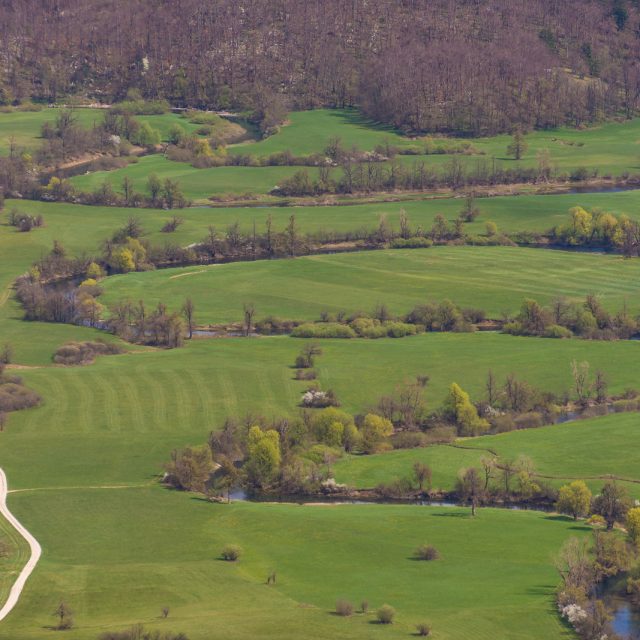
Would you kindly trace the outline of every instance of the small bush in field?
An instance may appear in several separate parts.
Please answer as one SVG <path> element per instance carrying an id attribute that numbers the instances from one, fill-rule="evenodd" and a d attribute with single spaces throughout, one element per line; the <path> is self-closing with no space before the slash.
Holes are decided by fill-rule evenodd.
<path id="1" fill-rule="evenodd" d="M 377 618 L 380 624 L 390 624 L 392 623 L 396 613 L 394 608 L 387 604 L 385 604 L 377 610 Z"/>
<path id="2" fill-rule="evenodd" d="M 422 637 L 426 637 L 430 635 L 430 633 L 431 629 L 430 629 L 429 625 L 425 624 L 426 623 L 421 623 L 416 626 L 417 635 Z"/>
<path id="3" fill-rule="evenodd" d="M 360 608 L 362 613 L 364 614 L 368 613 L 369 608 L 369 604 L 367 600 L 363 600 L 361 603 Z"/>
<path id="4" fill-rule="evenodd" d="M 434 546 L 425 544 L 418 547 L 415 552 L 415 555 L 417 559 L 428 561 L 432 561 L 439 558 L 439 552 Z"/>
<path id="5" fill-rule="evenodd" d="M 336 613 L 341 616 L 346 617 L 353 615 L 354 608 L 352 603 L 348 601 L 340 599 L 336 603 Z"/>
<path id="6" fill-rule="evenodd" d="M 224 561 L 234 562 L 238 560 L 242 552 L 241 548 L 238 545 L 230 544 L 224 547 L 221 553 L 221 556 Z"/>

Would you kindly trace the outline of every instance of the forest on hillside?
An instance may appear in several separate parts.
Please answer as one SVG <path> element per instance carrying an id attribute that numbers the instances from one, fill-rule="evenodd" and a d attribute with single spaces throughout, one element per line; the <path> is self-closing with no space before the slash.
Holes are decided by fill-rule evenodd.
<path id="1" fill-rule="evenodd" d="M 182 0 L 5 0 L 0 7 L 0 104 L 10 105 L 25 100 L 57 101 L 76 94 L 106 102 L 122 100 L 133 87 L 150 99 L 162 98 L 177 106 L 254 111 L 262 122 L 280 121 L 288 109 L 357 106 L 370 118 L 410 131 L 437 131 L 480 135 L 518 128 L 546 128 L 565 123 L 578 126 L 613 116 L 631 117 L 637 111 L 640 94 L 640 2 L 633 0 Z"/>

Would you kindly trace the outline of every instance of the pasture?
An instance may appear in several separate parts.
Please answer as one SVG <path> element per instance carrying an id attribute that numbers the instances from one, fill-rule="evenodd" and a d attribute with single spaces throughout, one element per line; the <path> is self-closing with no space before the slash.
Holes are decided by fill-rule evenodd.
<path id="1" fill-rule="evenodd" d="M 53 124 L 61 109 L 45 107 L 38 111 L 16 111 L 8 113 L 0 113 L 0 155 L 7 155 L 12 137 L 18 149 L 34 150 L 41 141 L 41 128 L 47 122 Z M 194 132 L 198 129 L 198 125 L 193 124 L 180 115 L 169 113 L 157 115 L 146 115 L 134 116 L 140 122 L 148 122 L 151 127 L 159 131 L 162 140 L 166 140 L 170 129 L 174 124 L 178 124 L 188 132 Z M 105 112 L 101 109 L 85 108 L 74 108 L 73 112 L 79 124 L 85 128 L 90 128 L 101 123 Z"/>
<path id="2" fill-rule="evenodd" d="M 633 498 L 640 498 L 640 456 L 628 443 L 636 441 L 640 433 L 640 421 L 637 413 L 626 413 L 527 430 L 517 431 L 471 439 L 462 439 L 457 442 L 462 448 L 446 445 L 418 449 L 404 450 L 369 456 L 352 456 L 337 461 L 334 466 L 336 480 L 360 488 L 371 488 L 382 482 L 387 483 L 395 479 L 411 477 L 413 462 L 420 461 L 431 466 L 433 471 L 433 486 L 447 490 L 453 490 L 459 469 L 472 466 L 481 467 L 480 459 L 491 451 L 504 460 L 514 460 L 521 456 L 530 457 L 542 479 L 558 487 L 576 478 L 585 479 L 594 493 L 601 489 L 607 475 L 632 480 L 622 483 Z"/>
<path id="3" fill-rule="evenodd" d="M 353 313 L 359 311 L 372 311 L 377 304 L 385 303 L 392 314 L 406 314 L 416 304 L 448 298 L 463 307 L 477 307 L 485 310 L 490 318 L 499 318 L 504 313 L 516 312 L 525 298 L 533 298 L 544 304 L 561 295 L 573 301 L 582 300 L 589 292 L 600 295 L 604 304 L 611 309 L 620 309 L 626 301 L 633 312 L 640 310 L 636 302 L 640 280 L 640 262 L 625 259 L 618 255 L 601 255 L 511 247 L 476 247 L 465 246 L 407 250 L 393 250 L 311 256 L 287 260 L 237 263 L 154 271 L 113 276 L 104 281 L 105 294 L 103 302 L 112 303 L 122 299 L 143 300 L 150 304 L 162 301 L 177 308 L 188 295 L 195 301 L 199 323 L 239 321 L 243 302 L 254 302 L 259 318 L 271 315 L 294 320 L 318 319 L 322 311 Z"/>
<path id="4" fill-rule="evenodd" d="M 142 622 L 150 628 L 185 632 L 190 639 L 233 638 L 403 638 L 414 632 L 416 623 L 426 621 L 434 627 L 434 636 L 444 640 L 508 638 L 521 640 L 538 639 L 541 632 L 555 638 L 572 637 L 552 613 L 556 575 L 548 559 L 569 535 L 583 535 L 588 527 L 542 514 L 484 510 L 473 520 L 466 509 L 389 506 L 308 506 L 248 504 L 216 505 L 158 488 L 28 491 L 12 495 L 11 506 L 42 541 L 46 557 L 14 613 L 6 622 L 4 631 L 16 640 L 40 640 L 53 619 L 51 613 L 62 597 L 74 611 L 75 629 L 64 634 L 72 640 L 92 640 L 102 631 Z M 368 600 L 371 612 L 343 619 L 332 612 L 337 598 L 350 599 L 358 609 L 361 600 Z M 415 562 L 412 551 L 425 540 L 439 548 L 443 558 L 433 563 Z M 397 609 L 396 623 L 387 628 L 375 624 L 375 609 L 385 602 Z M 244 552 L 238 564 L 221 562 L 220 549 L 229 542 L 240 544 Z M 277 571 L 277 585 L 265 586 L 267 573 Z M 159 615 L 165 605 L 171 610 L 166 620 Z"/>
<path id="5" fill-rule="evenodd" d="M 11 414 L 6 431 L 1 433 L 3 466 L 14 488 L 53 486 L 58 487 L 154 483 L 172 449 L 205 442 L 210 431 L 220 428 L 227 416 L 242 418 L 250 413 L 270 418 L 295 414 L 307 383 L 294 380 L 292 365 L 304 342 L 286 337 L 250 339 L 192 340 L 183 350 L 152 350 L 102 357 L 89 367 L 62 367 L 42 366 L 19 371 L 26 383 L 40 393 L 45 401 L 41 407 Z M 442 406 L 451 382 L 457 382 L 476 399 L 482 399 L 487 371 L 491 368 L 500 384 L 510 372 L 540 388 L 559 393 L 571 387 L 571 360 L 588 361 L 594 371 L 601 368 L 608 376 L 612 394 L 637 385 L 639 373 L 638 343 L 520 338 L 496 334 L 429 334 L 400 340 L 325 340 L 316 365 L 322 389 L 333 388 L 346 411 L 363 413 L 383 396 L 394 392 L 398 384 L 417 375 L 431 376 L 424 398 L 430 411 Z"/>

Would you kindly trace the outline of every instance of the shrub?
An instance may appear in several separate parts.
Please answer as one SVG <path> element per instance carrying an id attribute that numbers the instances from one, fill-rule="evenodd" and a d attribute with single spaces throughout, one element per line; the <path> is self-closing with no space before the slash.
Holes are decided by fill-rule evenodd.
<path id="1" fill-rule="evenodd" d="M 437 560 L 439 557 L 439 552 L 434 546 L 430 545 L 423 544 L 418 547 L 415 551 L 415 557 L 420 560 L 429 561 Z"/>
<path id="2" fill-rule="evenodd" d="M 362 613 L 365 614 L 368 612 L 369 608 L 369 604 L 367 600 L 363 600 L 361 603 L 360 608 Z"/>
<path id="3" fill-rule="evenodd" d="M 524 429 L 542 427 L 545 421 L 541 413 L 532 411 L 530 412 L 524 413 L 517 416 L 514 421 L 517 429 Z"/>
<path id="4" fill-rule="evenodd" d="M 394 608 L 387 604 L 385 604 L 377 610 L 377 620 L 382 624 L 391 624 L 393 621 L 396 613 Z"/>
<path id="5" fill-rule="evenodd" d="M 515 430 L 516 426 L 513 416 L 507 414 L 503 415 L 497 415 L 491 419 L 491 423 L 494 429 L 498 433 L 503 433 Z"/>
<path id="6" fill-rule="evenodd" d="M 357 337 L 356 333 L 350 326 L 337 323 L 305 323 L 295 328 L 291 333 L 292 337 L 305 338 L 343 338 L 348 339 Z"/>
<path id="7" fill-rule="evenodd" d="M 295 375 L 295 380 L 309 381 L 317 379 L 317 374 L 315 370 L 311 369 L 297 369 Z"/>
<path id="8" fill-rule="evenodd" d="M 237 561 L 239 559 L 242 552 L 241 548 L 237 545 L 233 544 L 227 544 L 223 549 L 221 553 L 221 558 L 226 561 L 233 562 Z"/>
<path id="9" fill-rule="evenodd" d="M 389 244 L 390 248 L 394 249 L 417 248 L 430 248 L 433 244 L 432 240 L 424 237 L 411 237 L 409 238 L 396 238 Z"/>
<path id="10" fill-rule="evenodd" d="M 388 329 L 378 321 L 371 318 L 360 317 L 353 320 L 350 324 L 351 328 L 353 328 L 360 337 L 372 339 L 387 337 L 388 333 Z"/>
<path id="11" fill-rule="evenodd" d="M 353 615 L 354 608 L 352 603 L 344 599 L 336 600 L 336 613 L 340 616 L 347 617 Z"/>
<path id="12" fill-rule="evenodd" d="M 621 412 L 635 411 L 638 406 L 638 402 L 635 400 L 621 399 L 613 402 L 613 408 L 616 413 Z"/>
<path id="13" fill-rule="evenodd" d="M 398 322 L 387 322 L 383 324 L 388 336 L 394 338 L 399 338 L 407 336 L 416 334 L 416 326 L 411 324 L 404 323 Z"/>
<path id="14" fill-rule="evenodd" d="M 0 385 L 0 413 L 15 411 L 21 410 L 37 406 L 41 403 L 42 399 L 39 394 L 34 391 L 14 382 L 6 382 Z"/>
<path id="15" fill-rule="evenodd" d="M 375 490 L 376 494 L 382 498 L 391 499 L 401 499 L 407 497 L 413 493 L 413 486 L 411 481 L 407 478 L 403 478 L 401 479 L 396 479 L 388 483 L 381 483 L 376 486 Z"/>
<path id="16" fill-rule="evenodd" d="M 431 630 L 429 625 L 424 623 L 421 623 L 417 625 L 416 626 L 417 635 L 422 637 L 426 637 L 430 635 Z"/>
<path id="17" fill-rule="evenodd" d="M 68 365 L 84 365 L 92 363 L 98 355 L 110 355 L 123 353 L 123 349 L 117 345 L 103 342 L 69 342 L 58 348 L 54 354 L 53 359 L 56 364 Z"/>
<path id="18" fill-rule="evenodd" d="M 330 463 L 342 457 L 343 453 L 342 449 L 337 447 L 333 447 L 323 444 L 315 444 L 305 452 L 304 451 L 303 457 L 318 465 Z"/>
<path id="19" fill-rule="evenodd" d="M 418 431 L 402 431 L 391 436 L 391 443 L 394 449 L 408 449 L 421 447 L 425 446 L 429 443 L 427 435 L 425 433 Z"/>
<path id="20" fill-rule="evenodd" d="M 546 328 L 543 334 L 543 337 L 548 338 L 552 338 L 561 339 L 570 338 L 574 335 L 570 330 L 565 327 L 558 325 L 551 325 Z"/>

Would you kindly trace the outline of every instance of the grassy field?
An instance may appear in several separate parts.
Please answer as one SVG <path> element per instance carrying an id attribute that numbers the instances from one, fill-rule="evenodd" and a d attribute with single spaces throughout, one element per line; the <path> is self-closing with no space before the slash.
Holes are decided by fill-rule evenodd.
<path id="1" fill-rule="evenodd" d="M 599 176 L 637 173 L 640 169 L 639 151 L 640 131 L 640 118 L 619 123 L 610 123 L 584 130 L 566 128 L 550 131 L 535 131 L 527 136 L 528 150 L 519 162 L 507 157 L 506 149 L 511 139 L 506 135 L 475 139 L 447 139 L 446 144 L 472 143 L 478 153 L 457 156 L 465 167 L 472 169 L 479 162 L 496 163 L 504 168 L 537 166 L 539 152 L 547 150 L 554 170 L 565 174 L 581 167 L 597 172 Z M 322 153 L 331 138 L 340 138 L 345 149 L 355 144 L 362 150 L 370 150 L 387 142 L 399 148 L 424 146 L 425 138 L 411 139 L 389 128 L 369 121 L 354 110 L 317 110 L 292 113 L 280 132 L 264 140 L 232 145 L 233 153 L 252 154 L 260 157 L 287 150 L 296 155 Z M 132 179 L 138 190 L 143 188 L 142 173 L 154 172 L 180 181 L 187 197 L 202 201 L 211 196 L 225 194 L 266 194 L 280 181 L 301 168 L 297 167 L 225 167 L 209 169 L 197 169 L 181 163 L 174 163 L 157 156 L 144 159 L 140 164 L 115 171 L 108 175 L 104 172 L 74 178 L 72 182 L 80 189 L 93 190 L 107 178 L 117 189 L 125 175 Z M 440 168 L 451 160 L 451 155 L 424 155 L 399 156 L 399 161 L 406 165 L 420 160 L 429 166 Z M 341 169 L 335 169 L 334 178 L 340 177 Z M 316 174 L 316 169 L 309 168 L 312 179 Z"/>
<path id="2" fill-rule="evenodd" d="M 539 638 L 541 633 L 554 638 L 572 637 L 553 614 L 552 596 L 557 578 L 549 560 L 568 535 L 580 535 L 587 528 L 541 514 L 485 510 L 473 520 L 467 510 L 384 506 L 305 507 L 290 505 L 214 505 L 157 489 L 43 491 L 19 493 L 11 498 L 11 507 L 28 522 L 46 550 L 44 560 L 16 612 L 5 624 L 5 632 L 17 640 L 39 640 L 53 619 L 50 614 L 62 597 L 74 609 L 77 629 L 64 635 L 73 640 L 88 640 L 106 629 L 141 621 L 155 628 L 186 632 L 191 640 L 262 638 L 402 638 L 413 632 L 417 623 L 427 621 L 434 626 L 434 637 L 449 640 L 508 638 L 522 640 Z M 367 599 L 373 612 L 344 620 L 332 613 L 337 598 L 348 598 L 357 605 Z M 442 559 L 434 563 L 419 563 L 410 558 L 415 547 L 427 540 L 441 551 Z M 387 629 L 373 624 L 375 608 L 386 602 L 397 608 L 397 622 Z M 245 554 L 236 566 L 217 559 L 222 546 L 230 542 L 240 544 Z M 277 586 L 265 587 L 266 574 L 277 571 Z M 170 606 L 169 618 L 160 621 L 160 608 Z M 535 549 L 528 542 L 535 537 Z"/>
<path id="3" fill-rule="evenodd" d="M 616 123 L 608 123 L 582 130 L 566 127 L 548 131 L 534 131 L 525 136 L 529 148 L 520 162 L 525 166 L 536 166 L 538 152 L 544 149 L 549 151 L 552 164 L 562 171 L 579 167 L 598 168 L 601 174 L 619 174 L 625 171 L 637 172 L 640 168 L 640 118 Z M 281 127 L 280 132 L 260 142 L 236 146 L 234 151 L 250 153 L 260 156 L 289 149 L 295 155 L 304 155 L 323 151 L 329 139 L 333 137 L 340 138 L 344 147 L 348 149 L 355 145 L 362 150 L 373 150 L 375 146 L 387 142 L 400 148 L 423 145 L 424 137 L 411 139 L 392 129 L 369 121 L 355 110 L 320 110 L 296 112 L 290 114 L 287 125 Z M 445 142 L 455 143 L 470 142 L 483 155 L 461 156 L 464 163 L 472 163 L 479 159 L 497 160 L 508 166 L 516 163 L 505 152 L 512 139 L 507 134 L 492 137 L 465 139 L 445 138 Z M 446 162 L 451 156 L 418 156 L 427 162 L 440 164 Z M 400 157 L 405 162 L 412 162 L 417 156 Z"/>
<path id="4" fill-rule="evenodd" d="M 241 418 L 250 412 L 272 417 L 295 413 L 306 383 L 293 380 L 292 364 L 303 343 L 289 337 L 243 340 L 194 340 L 183 350 L 146 352 L 103 357 L 90 367 L 45 367 L 20 371 L 21 376 L 46 399 L 41 407 L 11 415 L 7 430 L 0 434 L 3 465 L 14 488 L 132 483 L 138 485 L 153 482 L 173 448 L 205 442 L 209 432 L 220 427 L 227 415 Z M 333 388 L 346 411 L 363 412 L 381 396 L 392 392 L 405 379 L 423 373 L 431 377 L 425 396 L 429 409 L 440 407 L 452 382 L 456 381 L 476 399 L 482 398 L 486 373 L 490 367 L 500 381 L 511 372 L 545 390 L 561 392 L 571 385 L 570 363 L 573 359 L 589 361 L 593 370 L 600 368 L 606 372 L 613 393 L 637 384 L 639 374 L 638 343 L 607 343 L 576 340 L 564 341 L 512 337 L 495 334 L 432 334 L 399 340 L 322 341 L 323 354 L 316 364 L 322 388 Z"/>
<path id="5" fill-rule="evenodd" d="M 423 461 L 432 467 L 434 487 L 453 490 L 459 468 L 474 466 L 480 467 L 480 459 L 489 450 L 495 452 L 503 459 L 515 459 L 522 455 L 529 457 L 534 463 L 538 473 L 550 477 L 549 481 L 557 487 L 573 478 L 585 478 L 594 492 L 599 490 L 604 482 L 600 477 L 610 475 L 637 481 L 622 483 L 633 497 L 640 498 L 640 454 L 628 445 L 637 440 L 640 430 L 639 414 L 619 414 L 564 424 L 458 441 L 466 449 L 449 446 L 436 446 L 423 449 L 402 450 L 371 456 L 351 456 L 335 463 L 334 470 L 337 480 L 360 488 L 369 488 L 397 478 L 411 477 L 413 462 Z"/>
<path id="6" fill-rule="evenodd" d="M 73 251 L 95 251 L 103 240 L 132 216 L 140 218 L 147 233 L 146 238 L 154 242 L 170 241 L 183 244 L 200 240 L 206 235 L 208 226 L 213 225 L 222 233 L 227 226 L 237 221 L 245 232 L 251 231 L 255 221 L 258 231 L 262 231 L 268 214 L 272 216 L 275 230 L 284 230 L 292 213 L 302 233 L 315 233 L 323 231 L 347 232 L 362 229 L 373 230 L 377 228 L 380 216 L 384 214 L 393 228 L 399 230 L 399 211 L 403 208 L 408 215 L 413 229 L 419 226 L 429 230 L 436 214 L 441 213 L 452 222 L 463 208 L 464 201 L 458 198 L 337 206 L 255 207 L 224 207 L 218 208 L 194 207 L 173 212 L 153 209 L 131 209 L 115 207 L 89 206 L 21 200 L 7 200 L 5 209 L 17 208 L 22 211 L 44 215 L 46 227 L 29 234 L 20 234 L 0 224 L 0 243 L 7 233 L 13 243 L 36 243 L 44 247 L 54 238 L 60 239 Z M 556 225 L 568 222 L 568 210 L 574 206 L 599 207 L 617 214 L 624 213 L 635 219 L 640 218 L 640 190 L 614 193 L 490 197 L 476 200 L 481 212 L 477 221 L 464 226 L 471 233 L 484 234 L 487 220 L 493 220 L 504 232 L 525 231 L 543 232 Z M 169 235 L 160 233 L 160 228 L 171 216 L 174 212 L 186 221 L 176 233 Z M 2 261 L 0 267 L 12 268 L 11 261 Z"/>
<path id="7" fill-rule="evenodd" d="M 41 129 L 44 123 L 48 122 L 53 124 L 60 110 L 59 108 L 45 108 L 39 111 L 24 112 L 0 113 L 0 155 L 4 155 L 8 152 L 12 136 L 18 147 L 31 150 L 37 147 L 41 140 Z M 163 140 L 165 140 L 172 125 L 177 123 L 190 133 L 197 130 L 199 125 L 194 125 L 180 115 L 168 113 L 159 115 L 143 116 L 134 116 L 141 122 L 148 122 L 151 127 L 159 131 Z M 79 124 L 86 128 L 90 128 L 101 123 L 103 118 L 103 110 L 84 108 L 75 108 L 74 112 Z"/>
<path id="8" fill-rule="evenodd" d="M 71 181 L 75 187 L 83 191 L 93 191 L 105 181 L 110 181 L 115 190 L 119 192 L 124 176 L 129 178 L 138 192 L 145 193 L 149 174 L 155 173 L 161 180 L 168 178 L 178 181 L 185 196 L 196 201 L 206 201 L 211 195 L 234 194 L 266 194 L 281 181 L 293 175 L 299 168 L 286 166 L 266 167 L 242 167 L 228 166 L 202 169 L 198 169 L 186 163 L 172 161 L 158 154 L 141 158 L 138 162 L 121 169 L 110 171 L 100 171 L 75 177 Z M 309 171 L 312 176 L 318 171 L 312 168 Z"/>
<path id="9" fill-rule="evenodd" d="M 239 319 L 243 302 L 254 302 L 259 318 L 271 315 L 294 319 L 318 319 L 321 311 L 372 311 L 377 303 L 385 303 L 392 313 L 405 314 L 417 303 L 448 298 L 463 306 L 472 306 L 484 309 L 490 317 L 500 317 L 502 313 L 516 311 L 527 296 L 545 303 L 560 295 L 578 301 L 591 292 L 601 295 L 603 303 L 611 309 L 621 308 L 626 299 L 633 312 L 640 310 L 636 300 L 640 287 L 640 262 L 624 260 L 621 256 L 577 253 L 508 247 L 473 247 L 465 246 L 410 250 L 393 250 L 304 257 L 293 260 L 266 261 L 174 269 L 114 276 L 104 281 L 104 302 L 111 303 L 121 299 L 144 300 L 151 304 L 160 300 L 174 307 L 181 305 L 186 296 L 192 297 L 196 305 L 199 322 L 227 322 Z"/>
<path id="10" fill-rule="evenodd" d="M 11 483 L 10 507 L 41 542 L 45 553 L 16 610 L 0 629 L 1 640 L 41 640 L 55 620 L 51 614 L 61 599 L 73 609 L 77 627 L 64 635 L 72 640 L 92 640 L 105 630 L 141 622 L 162 630 L 185 631 L 191 640 L 266 638 L 368 639 L 408 637 L 423 620 L 433 625 L 435 640 L 573 638 L 557 617 L 552 597 L 558 579 L 550 559 L 568 535 L 584 534 L 586 527 L 555 516 L 485 509 L 473 520 L 466 509 L 379 505 L 311 506 L 256 504 L 217 505 L 157 486 L 172 449 L 200 443 L 229 416 L 296 414 L 305 383 L 294 380 L 291 365 L 304 342 L 287 337 L 192 341 L 183 349 L 167 351 L 135 347 L 82 368 L 51 366 L 51 354 L 62 342 L 105 335 L 79 327 L 23 322 L 9 286 L 58 239 L 74 255 L 98 253 L 102 242 L 132 215 L 140 218 L 149 242 L 187 244 L 203 239 L 209 224 L 222 231 L 237 219 L 245 232 L 272 213 L 276 229 L 283 229 L 293 213 L 302 231 L 373 229 L 384 213 L 396 228 L 400 208 L 406 209 L 413 226 L 429 227 L 438 212 L 455 219 L 464 202 L 454 198 L 334 207 L 186 209 L 177 213 L 186 221 L 171 237 L 159 231 L 174 212 L 13 201 L 6 206 L 44 215 L 45 227 L 21 235 L 0 218 L 0 344 L 11 342 L 24 382 L 44 396 L 41 407 L 12 414 L 0 439 L 0 462 Z M 322 310 L 369 310 L 382 301 L 395 313 L 405 313 L 416 303 L 448 297 L 462 305 L 483 307 L 492 317 L 517 309 L 525 296 L 547 302 L 558 293 L 576 301 L 595 291 L 610 310 L 627 305 L 638 313 L 640 262 L 619 257 L 514 248 L 440 247 L 427 250 L 370 252 L 131 274 L 105 280 L 105 302 L 127 297 L 179 308 L 186 296 L 194 298 L 198 323 L 239 321 L 243 302 L 254 302 L 260 319 L 270 314 L 296 319 L 317 318 Z M 547 391 L 561 392 L 571 386 L 570 361 L 586 361 L 607 374 L 612 394 L 638 385 L 640 343 L 524 338 L 487 334 L 428 334 L 400 340 L 325 340 L 316 365 L 321 387 L 333 389 L 347 412 L 364 412 L 404 381 L 418 375 L 431 376 L 424 396 L 430 410 L 441 406 L 451 382 L 457 382 L 476 399 L 482 398 L 488 369 L 501 381 L 509 372 Z M 432 465 L 435 485 L 450 489 L 460 467 L 476 464 L 488 448 L 510 459 L 526 454 L 555 485 L 570 477 L 585 477 L 596 490 L 604 473 L 640 480 L 636 450 L 638 414 L 621 415 L 464 441 L 465 448 L 443 446 L 343 459 L 335 467 L 336 479 L 362 488 L 409 475 L 415 459 Z M 144 192 L 148 173 L 179 179 L 187 195 L 201 201 L 216 193 L 265 193 L 297 167 L 197 169 L 156 155 L 116 172 L 78 176 L 75 184 L 88 190 L 108 178 L 118 189 L 125 174 Z M 537 151 L 547 147 L 557 168 L 598 167 L 601 172 L 637 171 L 640 120 L 583 130 L 529 133 L 529 149 L 522 164 L 535 164 Z M 371 149 L 387 140 L 402 147 L 419 143 L 362 119 L 355 111 L 295 112 L 279 134 L 260 142 L 233 146 L 234 151 L 262 156 L 287 149 L 299 155 L 323 150 L 329 137 L 340 136 L 344 145 Z M 481 234 L 488 219 L 504 230 L 544 230 L 565 220 L 570 206 L 582 205 L 640 217 L 640 192 L 487 198 L 478 201 L 482 214 L 467 230 Z M 12 131 L 21 145 L 35 147 L 43 120 L 55 118 L 53 109 L 30 114 L 0 114 L 0 154 Z M 378 606 L 387 601 L 399 611 L 392 627 L 375 626 L 373 613 L 344 619 L 332 614 L 336 598 Z M 504 157 L 508 136 L 472 141 L 485 155 L 462 158 L 468 164 L 483 159 L 514 164 Z M 17 553 L 0 562 L 0 602 L 24 556 L 24 546 L 12 537 Z M 412 549 L 424 542 L 436 545 L 443 557 L 436 563 L 413 562 Z M 218 554 L 225 543 L 240 543 L 245 553 L 237 566 L 219 561 Z M 177 115 L 143 117 L 164 134 L 174 122 L 195 128 Z M 101 114 L 83 109 L 78 115 L 86 125 Z M 275 569 L 278 586 L 266 587 L 264 578 Z M 640 483 L 625 482 L 634 497 L 640 497 Z M 428 156 L 427 162 L 448 162 L 449 156 Z M 171 608 L 168 620 L 159 617 L 163 606 Z"/>

